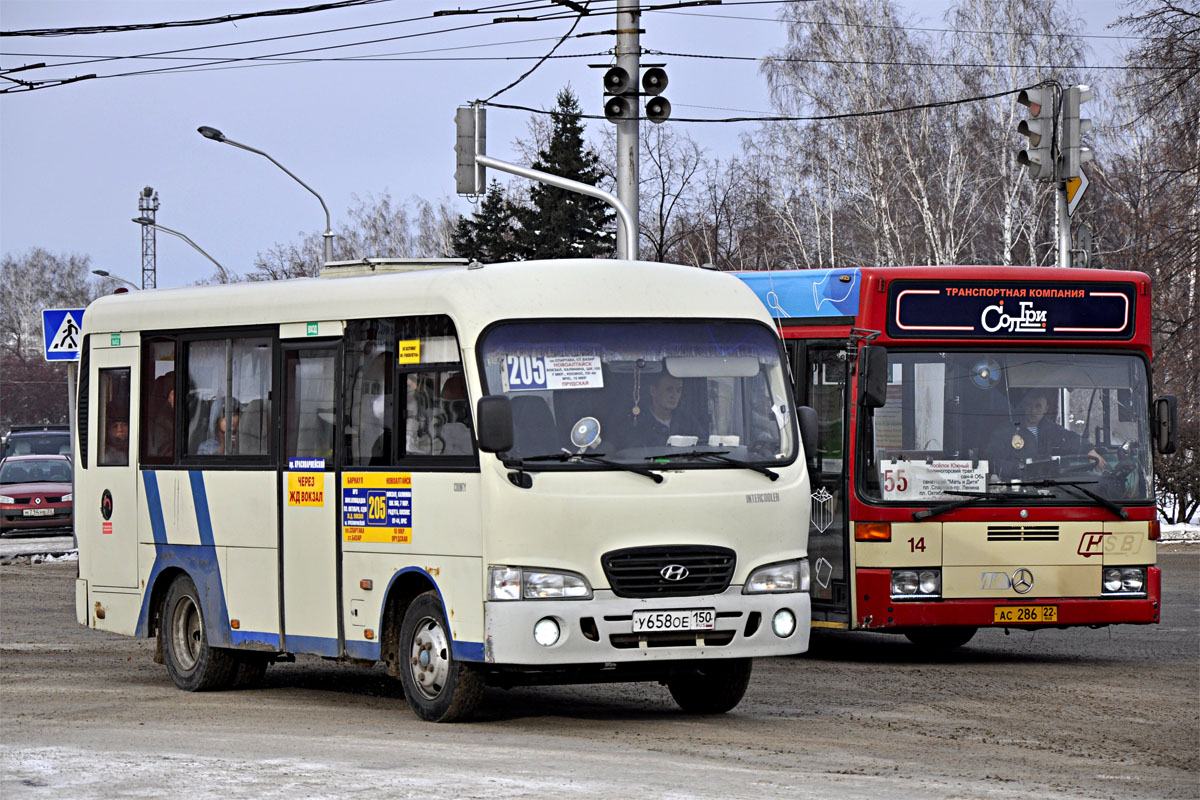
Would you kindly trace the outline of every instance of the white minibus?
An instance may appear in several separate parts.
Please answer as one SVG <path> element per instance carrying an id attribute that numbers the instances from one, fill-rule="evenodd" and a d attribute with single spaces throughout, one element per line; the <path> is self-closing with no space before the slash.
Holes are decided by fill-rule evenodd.
<path id="1" fill-rule="evenodd" d="M 319 278 L 135 292 L 98 299 L 85 311 L 79 388 L 76 457 L 77 618 L 84 626 L 157 640 L 156 657 L 178 687 L 194 691 L 255 685 L 271 663 L 306 654 L 367 665 L 383 661 L 420 718 L 444 722 L 469 715 L 489 686 L 648 680 L 662 682 L 686 712 L 721 713 L 735 707 L 748 687 L 752 657 L 793 655 L 807 650 L 811 614 L 807 554 L 809 475 L 798 419 L 781 339 L 756 295 L 734 277 L 696 268 L 615 260 L 494 263 L 371 261 L 328 265 Z"/>

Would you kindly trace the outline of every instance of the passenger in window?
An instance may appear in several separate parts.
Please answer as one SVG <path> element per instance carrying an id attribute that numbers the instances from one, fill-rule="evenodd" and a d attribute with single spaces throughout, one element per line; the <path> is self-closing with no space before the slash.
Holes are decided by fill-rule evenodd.
<path id="1" fill-rule="evenodd" d="M 639 408 L 637 414 L 631 412 L 628 429 L 622 442 L 622 447 L 651 447 L 667 445 L 670 436 L 696 436 L 698 442 L 707 442 L 707 433 L 703 426 L 691 415 L 679 407 L 683 394 L 684 383 L 682 379 L 671 375 L 665 369 L 646 380 L 644 384 L 650 396 L 650 403 Z"/>
<path id="2" fill-rule="evenodd" d="M 226 436 L 227 426 L 225 409 L 226 405 L 224 398 L 218 398 L 213 404 L 210 414 L 210 437 L 199 446 L 198 455 L 226 455 Z M 236 453 L 237 449 L 239 418 L 239 406 L 235 398 L 230 407 L 232 412 L 230 438 L 232 442 L 230 453 Z"/>
<path id="3" fill-rule="evenodd" d="M 123 403 L 113 402 L 107 405 L 105 417 L 105 438 L 104 465 L 128 465 L 129 428 L 128 410 Z"/>
<path id="4" fill-rule="evenodd" d="M 155 379 L 151 387 L 148 406 L 149 417 L 147 421 L 149 441 L 148 452 L 154 457 L 169 457 L 173 455 L 174 446 L 175 398 L 175 372 L 171 371 Z"/>
<path id="5" fill-rule="evenodd" d="M 423 373 L 407 373 L 405 453 L 416 455 L 428 455 L 433 453 L 431 431 L 431 416 L 434 412 L 433 393 L 434 385 L 430 376 Z"/>
<path id="6" fill-rule="evenodd" d="M 442 455 L 469 455 L 473 452 L 471 434 L 468 426 L 469 417 L 463 373 L 456 371 L 449 373 L 442 386 L 440 395 L 446 421 L 441 427 L 440 436 L 443 442 Z"/>

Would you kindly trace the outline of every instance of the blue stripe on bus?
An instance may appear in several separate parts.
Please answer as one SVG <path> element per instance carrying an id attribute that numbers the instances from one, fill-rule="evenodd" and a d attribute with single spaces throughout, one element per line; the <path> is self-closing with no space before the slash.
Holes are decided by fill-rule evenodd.
<path id="1" fill-rule="evenodd" d="M 215 542 L 202 471 L 189 471 L 189 475 L 197 518 L 201 546 L 214 546 Z"/>
<path id="2" fill-rule="evenodd" d="M 351 658 L 376 661 L 380 660 L 381 652 L 381 647 L 379 642 L 358 641 L 351 641 L 347 640 L 345 647 L 347 656 Z"/>
<path id="3" fill-rule="evenodd" d="M 454 640 L 452 642 L 452 649 L 454 658 L 460 661 L 481 662 L 485 661 L 484 652 L 484 644 L 479 642 L 465 642 Z"/>
<path id="4" fill-rule="evenodd" d="M 167 538 L 163 513 L 156 472 L 145 469 L 142 473 L 148 504 L 148 509 L 153 537 L 155 544 L 167 544 Z"/>
<path id="5" fill-rule="evenodd" d="M 302 636 L 288 633 L 286 637 L 288 652 L 310 654 L 337 658 L 340 655 L 337 638 L 331 638 L 311 636 Z"/>
<path id="6" fill-rule="evenodd" d="M 275 633 L 235 630 L 230 629 L 230 638 L 233 645 L 245 649 L 250 649 L 278 651 L 280 647 L 280 635 Z"/>

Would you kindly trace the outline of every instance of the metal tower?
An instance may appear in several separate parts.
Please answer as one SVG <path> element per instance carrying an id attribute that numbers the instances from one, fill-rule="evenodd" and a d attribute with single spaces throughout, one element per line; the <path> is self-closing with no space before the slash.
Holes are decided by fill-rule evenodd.
<path id="1" fill-rule="evenodd" d="M 156 229 L 151 225 L 141 225 L 142 247 L 142 289 L 156 289 Z M 156 191 L 151 187 L 147 186 L 141 191 L 138 202 L 139 216 L 153 220 L 155 219 L 155 213 L 159 207 L 159 199 Z"/>

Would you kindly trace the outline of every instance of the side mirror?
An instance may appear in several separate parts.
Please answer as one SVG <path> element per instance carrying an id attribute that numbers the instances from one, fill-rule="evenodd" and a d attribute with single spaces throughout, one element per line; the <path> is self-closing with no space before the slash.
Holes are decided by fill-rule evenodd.
<path id="1" fill-rule="evenodd" d="M 504 452 L 512 449 L 514 442 L 513 419 L 510 399 L 504 395 L 489 395 L 478 399 L 476 420 L 478 448 L 484 452 Z"/>
<path id="2" fill-rule="evenodd" d="M 1171 454 L 1177 451 L 1177 433 L 1176 429 L 1177 411 L 1177 401 L 1175 395 L 1165 395 L 1156 399 L 1154 407 L 1153 430 L 1152 435 L 1159 454 Z"/>
<path id="3" fill-rule="evenodd" d="M 798 417 L 801 441 L 806 461 L 811 465 L 815 462 L 817 450 L 818 424 L 817 410 L 807 406 L 799 406 L 798 411 Z"/>
<path id="4" fill-rule="evenodd" d="M 865 346 L 859 351 L 858 364 L 858 403 L 866 408 L 880 408 L 886 404 L 887 384 L 888 353 L 886 348 L 881 346 Z"/>

